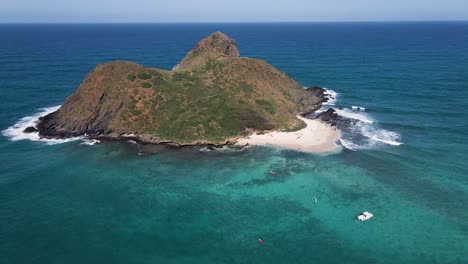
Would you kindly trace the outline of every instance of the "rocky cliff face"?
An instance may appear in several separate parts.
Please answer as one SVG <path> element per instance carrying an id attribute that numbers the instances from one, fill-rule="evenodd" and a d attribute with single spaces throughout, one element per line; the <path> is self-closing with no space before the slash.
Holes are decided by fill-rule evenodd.
<path id="1" fill-rule="evenodd" d="M 182 70 L 205 63 L 209 57 L 215 57 L 224 56 L 228 57 L 235 58 L 240 56 L 237 46 L 236 42 L 223 33 L 218 31 L 214 33 L 208 37 L 200 41 L 186 56 L 180 63 L 174 66 L 173 70 Z"/>
<path id="2" fill-rule="evenodd" d="M 91 137 L 117 139 L 130 136 L 143 142 L 155 143 L 168 142 L 175 144 L 222 144 L 231 139 L 248 134 L 255 130 L 295 130 L 301 128 L 304 124 L 296 118 L 296 114 L 313 112 L 321 106 L 322 96 L 314 90 L 305 90 L 295 81 L 263 60 L 239 57 L 239 52 L 235 41 L 221 32 L 216 32 L 198 43 L 172 71 L 150 68 L 130 62 L 116 61 L 99 65 L 87 75 L 80 87 L 68 98 L 59 110 L 42 118 L 37 127 L 42 137 L 66 137 L 86 134 Z"/>

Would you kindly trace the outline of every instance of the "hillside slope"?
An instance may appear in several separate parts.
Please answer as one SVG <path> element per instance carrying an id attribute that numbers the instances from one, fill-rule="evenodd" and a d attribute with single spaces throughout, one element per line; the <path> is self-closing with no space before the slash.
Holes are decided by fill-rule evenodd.
<path id="1" fill-rule="evenodd" d="M 143 142 L 155 143 L 168 142 L 176 144 L 223 144 L 227 141 L 247 134 L 252 131 L 275 130 L 296 130 L 304 126 L 303 122 L 296 118 L 297 114 L 314 111 L 321 106 L 321 97 L 310 91 L 305 90 L 295 81 L 263 60 L 239 57 L 236 42 L 221 32 L 216 32 L 198 43 L 172 71 L 150 68 L 130 62 L 116 61 L 99 65 L 87 75 L 80 86 L 57 111 L 42 118 L 37 127 L 42 137 L 64 137 L 84 135 L 97 138 L 102 137 L 116 139 L 130 135 Z"/>

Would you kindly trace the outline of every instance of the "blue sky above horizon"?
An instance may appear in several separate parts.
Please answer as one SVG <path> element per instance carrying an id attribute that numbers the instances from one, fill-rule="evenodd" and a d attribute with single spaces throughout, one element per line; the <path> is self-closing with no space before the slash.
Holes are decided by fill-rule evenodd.
<path id="1" fill-rule="evenodd" d="M 129 1 L 117 0 L 82 0 L 78 1 L 56 0 L 0 0 L 0 23 L 32 23 L 36 22 L 45 23 L 78 22 L 77 23 L 124 22 L 292 22 L 363 21 L 435 21 L 468 20 L 468 0 L 447 0 L 443 1 L 427 0 L 351 0 L 238 0 L 234 1 L 208 0 L 136 0 Z"/>

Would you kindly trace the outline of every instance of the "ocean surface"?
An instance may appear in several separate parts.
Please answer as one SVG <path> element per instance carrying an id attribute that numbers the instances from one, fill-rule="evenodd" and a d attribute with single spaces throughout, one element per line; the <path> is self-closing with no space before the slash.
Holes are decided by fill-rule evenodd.
<path id="1" fill-rule="evenodd" d="M 429 23 L 309 23 L 269 24 L 126 24 L 0 25 L 0 183 L 0 263 L 333 263 L 468 263 L 468 22 Z M 343 150 L 336 154 L 316 155 L 271 148 L 252 148 L 239 151 L 224 150 L 204 151 L 193 149 L 169 150 L 153 155 L 139 156 L 144 147 L 129 142 L 85 144 L 80 140 L 65 142 L 43 142 L 21 133 L 22 129 L 41 114 L 59 105 L 77 88 L 84 77 L 97 64 L 114 60 L 129 60 L 149 66 L 170 69 L 201 39 L 219 29 L 236 39 L 242 56 L 264 59 L 306 86 L 325 86 L 336 99 L 326 107 L 340 108 L 340 114 L 360 120 L 342 139 Z M 370 211 L 375 216 L 367 222 L 356 222 L 355 217 L 364 211 Z M 260 236 L 265 244 L 257 243 Z"/>

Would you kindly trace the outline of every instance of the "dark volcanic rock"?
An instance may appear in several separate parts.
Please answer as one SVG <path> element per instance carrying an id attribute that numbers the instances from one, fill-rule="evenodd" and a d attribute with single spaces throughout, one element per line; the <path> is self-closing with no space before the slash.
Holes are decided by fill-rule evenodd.
<path id="1" fill-rule="evenodd" d="M 218 31 L 206 38 L 197 43 L 196 47 L 190 51 L 182 61 L 173 68 L 173 70 L 180 70 L 185 68 L 190 67 L 192 60 L 196 57 L 206 52 L 211 52 L 220 55 L 235 58 L 239 57 L 240 55 L 236 42 L 223 33 Z"/>
<path id="2" fill-rule="evenodd" d="M 325 91 L 326 90 L 322 88 L 317 86 L 313 86 L 313 87 L 306 88 L 306 91 L 313 94 L 315 96 L 321 98 L 325 97 L 324 95 Z"/>
<path id="3" fill-rule="evenodd" d="M 324 89 L 315 86 L 306 90 L 296 81 L 263 60 L 244 57 L 240 57 L 235 41 L 221 32 L 216 32 L 199 42 L 172 71 L 146 67 L 131 62 L 115 61 L 99 65 L 87 75 L 78 89 L 70 95 L 57 111 L 41 118 L 36 127 L 41 137 L 50 138 L 64 138 L 86 135 L 88 139 L 109 140 L 134 140 L 140 143 L 183 146 L 192 145 L 224 145 L 240 137 L 256 131 L 266 131 L 270 130 L 289 131 L 300 129 L 305 125 L 297 116 L 312 113 L 321 107 L 324 99 Z"/>
<path id="4" fill-rule="evenodd" d="M 50 138 L 64 138 L 73 137 L 79 135 L 78 133 L 73 133 L 66 131 L 57 129 L 57 119 L 56 121 L 55 116 L 58 112 L 54 112 L 39 118 L 39 122 L 37 125 L 37 132 L 38 130 L 41 137 Z"/>
<path id="5" fill-rule="evenodd" d="M 335 109 L 331 108 L 326 111 L 319 114 L 316 118 L 331 125 L 331 126 L 335 126 L 340 129 L 343 130 L 348 130 L 350 127 L 358 122 L 358 120 L 345 117 L 338 115 Z"/>
<path id="6" fill-rule="evenodd" d="M 28 127 L 22 131 L 25 133 L 32 133 L 37 131 L 37 129 L 36 128 L 31 126 L 32 127 Z"/>
<path id="7" fill-rule="evenodd" d="M 315 104 L 309 106 L 309 111 L 302 113 L 303 116 L 307 116 L 313 113 L 319 109 L 321 108 L 323 103 L 328 101 L 328 99 L 325 95 L 325 89 L 322 88 L 317 86 L 313 86 L 315 87 L 310 87 L 305 89 L 306 92 L 311 96 L 317 98 L 317 100 Z"/>
<path id="8" fill-rule="evenodd" d="M 317 116 L 317 118 L 323 121 L 331 124 L 340 118 L 340 117 L 333 108 L 331 108 L 326 111 L 321 113 Z"/>

